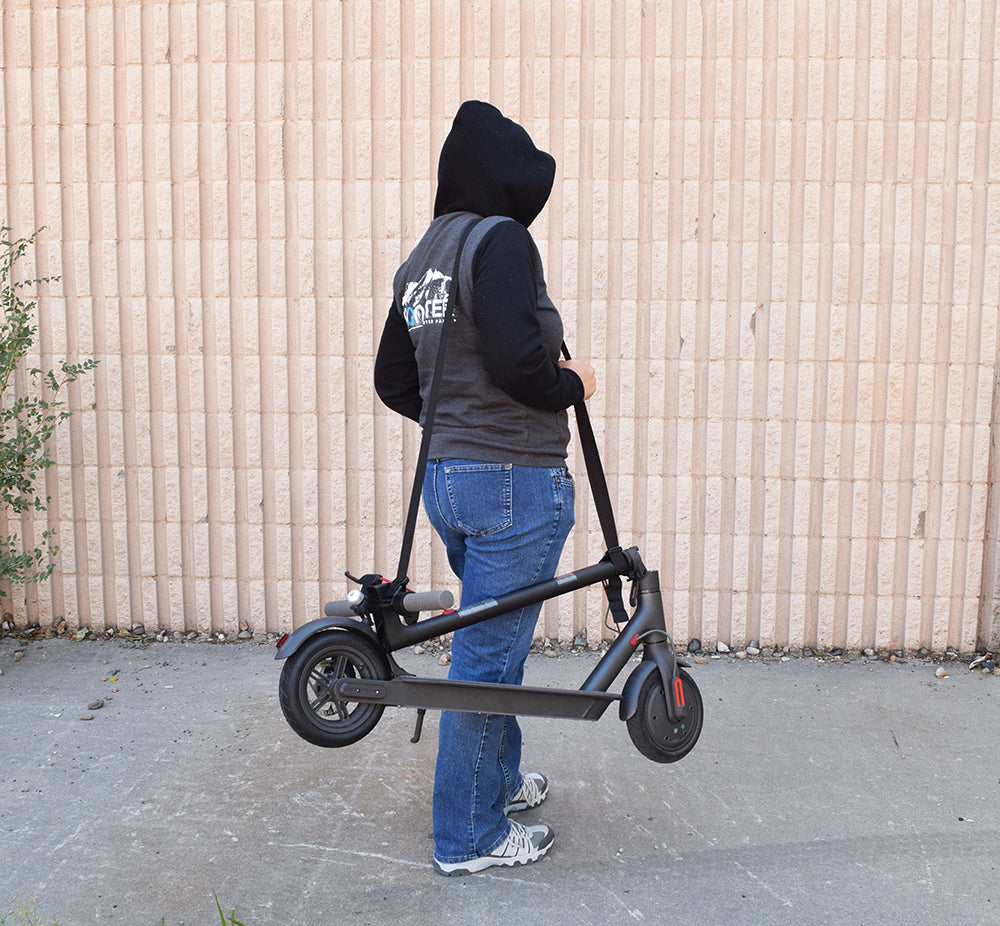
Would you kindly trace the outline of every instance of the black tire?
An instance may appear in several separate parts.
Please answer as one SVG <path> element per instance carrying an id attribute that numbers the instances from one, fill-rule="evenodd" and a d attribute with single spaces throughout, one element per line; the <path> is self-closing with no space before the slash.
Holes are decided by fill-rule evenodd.
<path id="1" fill-rule="evenodd" d="M 338 701 L 331 694 L 332 683 L 344 678 L 388 679 L 389 675 L 385 659 L 374 644 L 359 634 L 345 631 L 334 631 L 319 635 L 309 640 L 284 662 L 279 681 L 279 703 L 289 725 L 302 738 L 315 745 L 329 748 L 346 746 L 363 738 L 377 725 L 384 711 L 383 705 Z"/>
<path id="2" fill-rule="evenodd" d="M 703 705 L 700 693 L 692 678 L 684 670 L 679 671 L 687 714 L 683 721 L 674 725 L 668 719 L 663 686 L 659 672 L 651 672 L 640 687 L 637 712 L 626 721 L 629 736 L 640 753 L 647 758 L 660 763 L 670 763 L 675 762 L 687 755 L 695 745 L 701 733 L 703 721 Z"/>

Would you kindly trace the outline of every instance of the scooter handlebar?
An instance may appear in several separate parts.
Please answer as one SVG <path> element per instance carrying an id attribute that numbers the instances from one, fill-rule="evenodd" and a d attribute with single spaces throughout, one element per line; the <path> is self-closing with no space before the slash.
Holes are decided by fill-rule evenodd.
<path id="1" fill-rule="evenodd" d="M 330 617 L 351 617 L 356 616 L 355 612 L 348 601 L 344 600 L 326 602 L 324 609 L 324 613 Z"/>
<path id="2" fill-rule="evenodd" d="M 402 600 L 402 604 L 406 611 L 413 613 L 424 611 L 448 610 L 454 605 L 454 596 L 450 590 L 431 591 L 406 593 Z M 324 607 L 324 613 L 330 617 L 351 617 L 357 614 L 349 600 L 329 601 Z"/>
<path id="3" fill-rule="evenodd" d="M 414 612 L 441 610 L 448 610 L 454 605 L 454 596 L 450 590 L 438 590 L 437 591 L 417 592 L 407 593 L 402 600 L 403 607 L 410 612 Z"/>

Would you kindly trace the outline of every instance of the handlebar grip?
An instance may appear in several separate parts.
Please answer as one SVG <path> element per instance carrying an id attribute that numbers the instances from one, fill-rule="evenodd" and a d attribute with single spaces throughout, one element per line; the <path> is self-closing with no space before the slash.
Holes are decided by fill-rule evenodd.
<path id="1" fill-rule="evenodd" d="M 414 613 L 423 611 L 442 610 L 450 609 L 454 602 L 454 596 L 450 590 L 438 590 L 440 591 L 410 592 L 405 595 L 402 600 L 403 607 L 408 611 Z M 357 615 L 350 601 L 346 600 L 328 601 L 324 607 L 324 613 L 330 617 L 353 617 Z"/>
<path id="2" fill-rule="evenodd" d="M 450 609 L 454 603 L 454 597 L 451 591 L 447 590 L 416 592 L 407 593 L 402 600 L 403 607 L 410 612 L 414 612 Z"/>
<path id="3" fill-rule="evenodd" d="M 349 602 L 345 600 L 327 602 L 324 607 L 324 613 L 330 617 L 352 617 L 356 616 Z"/>

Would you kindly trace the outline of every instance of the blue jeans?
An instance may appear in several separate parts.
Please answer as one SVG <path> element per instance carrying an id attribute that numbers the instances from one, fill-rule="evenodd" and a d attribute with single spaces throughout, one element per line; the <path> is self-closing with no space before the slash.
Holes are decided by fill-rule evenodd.
<path id="1" fill-rule="evenodd" d="M 565 467 L 547 468 L 457 460 L 429 461 L 422 496 L 431 523 L 444 542 L 451 567 L 462 582 L 462 607 L 553 577 L 566 539 L 574 521 L 574 485 Z M 435 854 L 440 862 L 461 862 L 490 853 L 506 839 L 510 827 L 502 809 L 520 787 L 521 730 L 514 716 L 444 711 L 441 716 L 433 802 Z M 541 605 L 535 604 L 454 632 L 449 679 L 520 685 Z"/>

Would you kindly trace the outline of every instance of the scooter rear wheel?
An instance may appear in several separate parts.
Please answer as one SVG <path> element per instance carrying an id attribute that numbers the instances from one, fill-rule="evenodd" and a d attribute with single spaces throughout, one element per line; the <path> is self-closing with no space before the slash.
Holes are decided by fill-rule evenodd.
<path id="1" fill-rule="evenodd" d="M 703 723 L 703 704 L 699 690 L 689 674 L 680 669 L 679 674 L 681 680 L 686 712 L 684 720 L 675 724 L 669 720 L 662 681 L 658 672 L 652 672 L 646 677 L 639 691 L 638 708 L 633 716 L 626 721 L 628 732 L 633 743 L 640 753 L 653 761 L 664 763 L 675 762 L 687 755 L 695 745 L 700 735 Z"/>
<path id="2" fill-rule="evenodd" d="M 346 746 L 363 738 L 377 725 L 384 711 L 383 705 L 343 701 L 334 695 L 334 685 L 343 678 L 387 679 L 389 675 L 385 659 L 375 645 L 356 632 L 335 631 L 321 634 L 309 640 L 284 663 L 279 682 L 279 703 L 289 725 L 302 738 L 315 745 L 328 748 Z"/>

